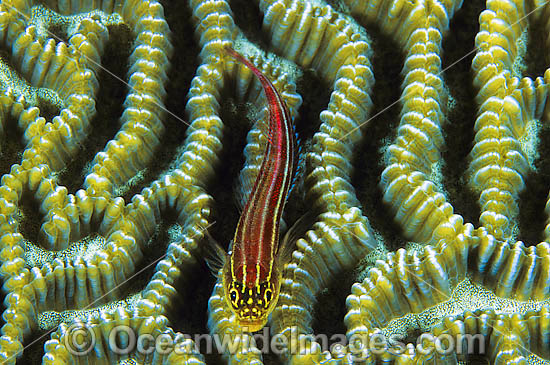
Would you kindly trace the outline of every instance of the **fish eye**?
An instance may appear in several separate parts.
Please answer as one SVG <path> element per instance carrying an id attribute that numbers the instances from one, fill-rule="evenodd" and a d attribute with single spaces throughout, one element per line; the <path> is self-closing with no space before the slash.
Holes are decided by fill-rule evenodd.
<path id="1" fill-rule="evenodd" d="M 230 298 L 231 302 L 235 303 L 237 300 L 237 291 L 235 289 L 231 289 L 229 295 L 230 293 Z"/>
<path id="2" fill-rule="evenodd" d="M 271 301 L 272 297 L 272 293 L 271 289 L 266 289 L 265 292 L 264 296 L 266 304 L 267 304 Z"/>

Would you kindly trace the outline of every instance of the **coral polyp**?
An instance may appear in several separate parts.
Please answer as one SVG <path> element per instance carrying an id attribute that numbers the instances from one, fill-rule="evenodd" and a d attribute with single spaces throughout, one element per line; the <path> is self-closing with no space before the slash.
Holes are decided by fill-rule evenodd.
<path id="1" fill-rule="evenodd" d="M 497 364 L 550 362 L 550 181 L 549 175 L 550 9 L 549 1 L 488 0 L 484 3 L 446 0 L 256 0 L 122 1 L 8 0 L 0 2 L 0 274 L 4 299 L 0 338 L 0 362 L 87 363 L 319 363 L 465 363 L 476 359 Z M 240 327 L 224 296 L 222 284 L 209 276 L 202 247 L 212 236 L 229 247 L 239 212 L 260 169 L 267 140 L 268 109 L 262 88 L 249 69 L 228 59 L 224 48 L 233 47 L 269 78 L 284 100 L 297 130 L 300 150 L 298 175 L 283 215 L 282 227 L 300 226 L 291 232 L 296 247 L 283 271 L 278 302 L 269 319 L 266 332 L 274 341 L 261 343 Z"/>

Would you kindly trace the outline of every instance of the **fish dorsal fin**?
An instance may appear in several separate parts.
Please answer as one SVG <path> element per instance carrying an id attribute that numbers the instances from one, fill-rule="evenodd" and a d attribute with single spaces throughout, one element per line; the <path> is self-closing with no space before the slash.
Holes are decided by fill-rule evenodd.
<path id="1" fill-rule="evenodd" d="M 260 167 L 265 156 L 265 149 L 264 142 L 262 137 L 267 136 L 268 130 L 268 125 L 263 117 L 255 121 L 253 128 L 247 133 L 247 143 L 244 152 L 246 159 L 244 166 L 239 174 L 236 195 L 237 206 L 239 207 L 239 213 L 242 213 L 251 193 L 259 173 Z M 251 154 L 256 157 L 252 158 L 249 157 Z M 257 169 L 256 173 L 251 169 Z"/>

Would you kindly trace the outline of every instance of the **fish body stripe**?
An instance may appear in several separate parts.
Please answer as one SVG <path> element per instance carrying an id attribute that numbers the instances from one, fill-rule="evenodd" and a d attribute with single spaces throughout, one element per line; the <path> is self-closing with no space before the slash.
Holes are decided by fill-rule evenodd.
<path id="1" fill-rule="evenodd" d="M 269 106 L 269 130 L 268 138 L 269 142 L 265 150 L 259 172 L 239 220 L 233 242 L 233 250 L 230 258 L 231 272 L 233 279 L 243 283 L 243 290 L 257 286 L 259 282 L 270 280 L 279 242 L 279 226 L 285 202 L 290 189 L 294 171 L 295 161 L 296 142 L 289 111 L 281 96 L 266 76 L 246 59 L 232 49 L 227 49 L 230 54 L 240 62 L 244 63 L 258 78 L 262 85 Z"/>

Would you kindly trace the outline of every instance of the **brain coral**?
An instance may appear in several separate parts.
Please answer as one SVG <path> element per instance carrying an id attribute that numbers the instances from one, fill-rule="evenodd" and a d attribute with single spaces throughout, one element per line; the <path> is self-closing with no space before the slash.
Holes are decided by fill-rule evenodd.
<path id="1" fill-rule="evenodd" d="M 156 1 L 152 0 L 3 0 L 0 4 L 0 272 L 3 300 L 0 341 L 2 363 L 251 363 L 335 364 L 416 363 L 550 363 L 550 103 L 550 5 L 548 1 L 493 0 L 467 2 L 447 0 L 227 0 Z M 223 298 L 222 290 L 203 261 L 201 246 L 212 236 L 227 246 L 250 187 L 246 183 L 258 174 L 265 142 L 266 102 L 259 83 L 247 68 L 222 55 L 225 45 L 233 45 L 270 78 L 289 106 L 301 143 L 300 169 L 281 224 L 286 227 L 307 216 L 291 259 L 284 271 L 280 297 L 261 340 L 242 332 Z M 226 347 L 211 339 L 232 341 Z"/>

